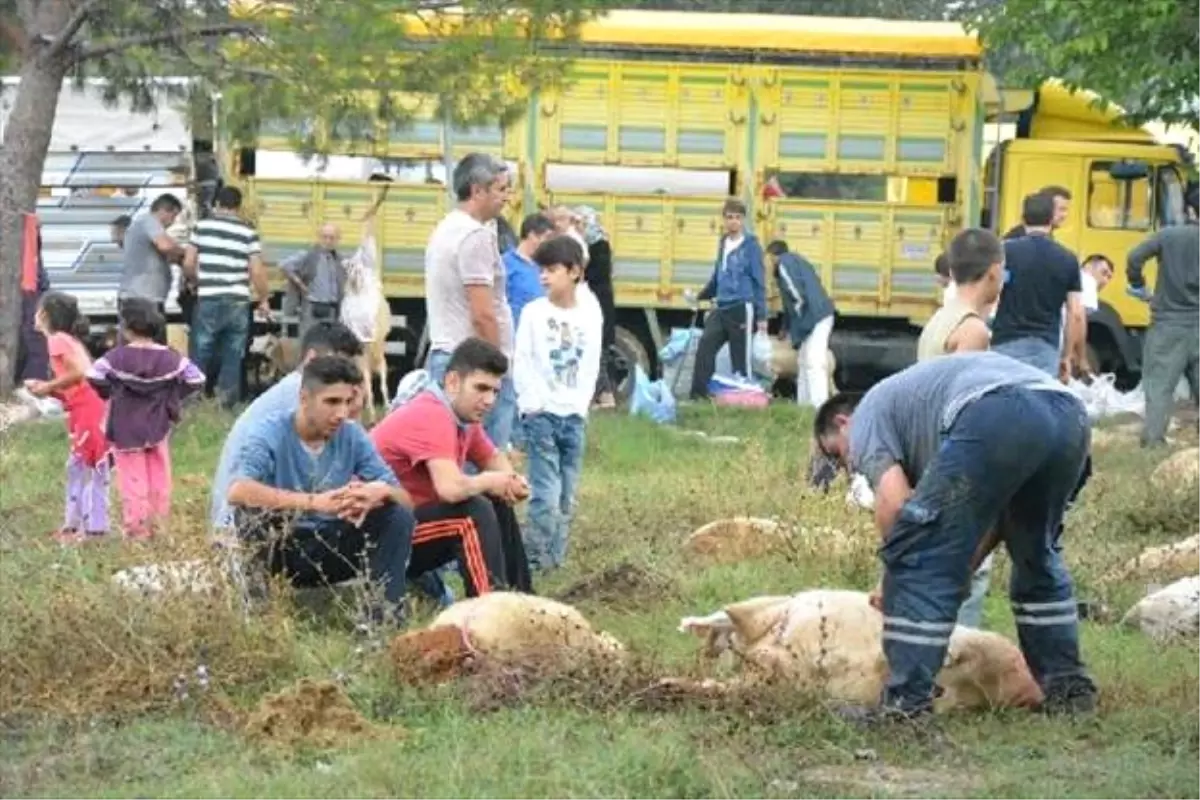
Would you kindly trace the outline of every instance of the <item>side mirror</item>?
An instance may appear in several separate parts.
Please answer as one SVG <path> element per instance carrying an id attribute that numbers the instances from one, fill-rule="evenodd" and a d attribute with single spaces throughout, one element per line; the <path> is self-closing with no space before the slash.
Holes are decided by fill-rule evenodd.
<path id="1" fill-rule="evenodd" d="M 1121 181 L 1129 181 L 1147 178 L 1150 174 L 1150 167 L 1146 162 L 1140 161 L 1132 161 L 1124 160 L 1112 164 L 1109 168 L 1109 174 L 1114 180 Z"/>

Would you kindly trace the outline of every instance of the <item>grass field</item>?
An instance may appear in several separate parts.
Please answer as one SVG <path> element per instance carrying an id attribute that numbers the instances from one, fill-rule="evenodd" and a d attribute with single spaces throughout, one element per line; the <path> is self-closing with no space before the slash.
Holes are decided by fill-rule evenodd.
<path id="1" fill-rule="evenodd" d="M 0 796 L 566 796 L 647 796 L 1198 797 L 1200 737 L 1197 645 L 1158 646 L 1111 620 L 1084 623 L 1084 652 L 1102 689 L 1102 710 L 1089 720 L 1048 720 L 1023 712 L 959 715 L 939 720 L 940 736 L 860 731 L 841 724 L 820 707 L 778 696 L 727 706 L 641 707 L 623 680 L 533 686 L 524 696 L 484 697 L 486 689 L 468 682 L 428 689 L 397 688 L 378 649 L 354 637 L 342 614 L 283 601 L 247 625 L 224 603 L 186 598 L 143 602 L 112 589 L 108 576 L 121 566 L 201 553 L 209 476 L 230 418 L 204 408 L 192 414 L 173 439 L 176 491 L 172 536 L 144 546 L 112 541 L 59 549 L 47 537 L 60 518 L 65 434 L 57 423 L 29 425 L 5 437 L 0 467 Z M 730 566 L 702 568 L 684 558 L 679 544 L 689 531 L 713 519 L 744 513 L 839 529 L 849 536 L 871 537 L 869 517 L 845 508 L 842 496 L 810 497 L 803 484 L 809 417 L 790 407 L 763 412 L 687 408 L 682 426 L 741 438 L 738 444 L 712 444 L 621 415 L 593 419 L 569 569 L 537 589 L 548 595 L 622 564 L 626 582 L 612 591 L 596 590 L 575 604 L 597 625 L 623 640 L 638 657 L 638 670 L 661 675 L 698 674 L 697 641 L 675 631 L 681 616 L 707 613 L 732 600 L 821 586 L 869 589 L 878 573 L 871 555 L 831 556 L 817 548 Z M 1196 490 L 1161 492 L 1147 478 L 1164 453 L 1144 454 L 1131 442 L 1096 452 L 1096 475 L 1070 520 L 1066 550 L 1083 598 L 1109 605 L 1116 617 L 1145 592 L 1144 582 L 1107 583 L 1102 576 L 1144 547 L 1178 540 L 1197 531 Z M 304 676 L 339 680 L 376 735 L 348 736 L 329 749 L 286 749 L 243 735 L 244 716 L 262 697 Z M 986 610 L 988 626 L 1012 635 L 1003 556 Z"/>

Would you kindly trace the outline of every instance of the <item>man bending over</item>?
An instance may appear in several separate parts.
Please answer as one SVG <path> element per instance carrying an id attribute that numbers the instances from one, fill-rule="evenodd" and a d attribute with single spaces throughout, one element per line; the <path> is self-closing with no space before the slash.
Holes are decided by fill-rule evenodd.
<path id="1" fill-rule="evenodd" d="M 264 420 L 248 433 L 228 491 L 228 502 L 237 509 L 238 536 L 260 547 L 254 558 L 272 574 L 283 574 L 297 586 L 332 584 L 354 577 L 365 559 L 369 578 L 382 584 L 384 603 L 369 610 L 370 622 L 378 623 L 399 612 L 405 592 L 405 571 L 409 559 L 414 525 L 409 498 L 374 449 L 365 431 L 348 417 L 363 376 L 355 363 L 339 356 L 317 356 L 303 367 L 299 408 L 293 413 L 279 413 Z"/>
<path id="2" fill-rule="evenodd" d="M 1064 512 L 1088 477 L 1090 426 L 1083 403 L 1047 373 L 994 352 L 954 354 L 921 362 L 877 384 L 859 401 L 845 394 L 833 397 L 818 411 L 813 430 L 820 449 L 847 469 L 865 475 L 873 490 L 884 572 L 878 599 L 883 615 L 883 648 L 890 670 L 881 712 L 853 710 L 851 716 L 869 720 L 922 716 L 932 711 L 934 681 L 943 664 L 958 611 L 967 595 L 972 571 L 1001 539 L 1013 561 L 1010 596 L 1022 652 L 1045 694 L 1044 711 L 1076 712 L 1094 709 L 1097 691 L 1080 660 L 1077 610 L 1072 583 L 1058 547 Z M 985 535 L 997 525 L 997 536 Z"/>
<path id="3" fill-rule="evenodd" d="M 507 358 L 496 346 L 474 336 L 460 343 L 451 354 L 442 383 L 432 386 L 393 411 L 370 432 L 373 443 L 413 501 L 416 524 L 410 573 L 428 571 L 456 559 L 469 596 L 484 594 L 500 585 L 531 591 L 529 570 L 512 506 L 529 495 L 525 480 L 514 471 L 506 455 L 492 444 L 481 424 L 494 405 L 509 366 Z M 477 475 L 466 475 L 463 468 L 470 461 L 482 471 Z"/>

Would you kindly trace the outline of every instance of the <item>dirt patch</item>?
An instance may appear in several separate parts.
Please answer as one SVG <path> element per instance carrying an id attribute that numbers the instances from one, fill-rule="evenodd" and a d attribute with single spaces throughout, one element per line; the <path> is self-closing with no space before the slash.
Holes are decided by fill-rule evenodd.
<path id="1" fill-rule="evenodd" d="M 674 583 L 668 578 L 628 562 L 624 562 L 596 574 L 588 576 L 572 584 L 555 595 L 553 599 L 570 604 L 577 604 L 583 601 L 597 601 L 611 606 L 633 601 L 652 600 L 660 601 L 665 597 L 674 595 Z"/>
<path id="2" fill-rule="evenodd" d="M 357 710 L 339 686 L 333 682 L 302 679 L 292 687 L 264 698 L 243 729 L 249 738 L 269 745 L 290 749 L 304 748 L 327 749 L 343 746 L 356 740 L 380 738 L 403 735 L 402 730 L 383 728 L 367 721 Z"/>
<path id="3" fill-rule="evenodd" d="M 803 783 L 834 785 L 851 790 L 864 796 L 903 796 L 930 797 L 935 795 L 950 796 L 961 796 L 965 793 L 979 788 L 979 781 L 962 771 L 951 772 L 917 768 L 892 767 L 879 764 L 862 765 L 824 766 L 805 770 L 797 776 Z"/>

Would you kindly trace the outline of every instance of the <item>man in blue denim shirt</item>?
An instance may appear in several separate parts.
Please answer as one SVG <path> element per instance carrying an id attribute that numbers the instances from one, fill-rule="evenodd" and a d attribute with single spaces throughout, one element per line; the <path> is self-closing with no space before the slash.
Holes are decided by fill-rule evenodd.
<path id="1" fill-rule="evenodd" d="M 715 370 L 717 353 L 728 342 L 734 372 L 749 377 L 751 368 L 747 361 L 748 342 L 754 328 L 765 332 L 767 323 L 766 297 L 762 248 L 756 237 L 745 231 L 746 206 L 739 200 L 731 198 L 724 204 L 723 213 L 725 232 L 721 239 L 713 275 L 698 296 L 698 300 L 714 300 L 714 307 L 706 315 L 703 332 L 697 348 L 691 393 L 692 400 L 708 398 L 708 384 Z"/>
<path id="2" fill-rule="evenodd" d="M 875 494 L 875 521 L 883 541 L 880 551 L 886 574 L 872 601 L 883 612 L 883 648 L 889 667 L 881 717 L 906 719 L 931 713 L 935 678 L 943 665 L 958 611 L 967 596 L 972 570 L 1002 539 L 1013 561 L 1010 596 L 1022 652 L 1045 697 L 1042 708 L 1048 712 L 1085 712 L 1094 709 L 1097 692 L 1080 658 L 1077 608 L 1071 578 L 1061 556 L 1060 538 L 1064 513 L 1089 476 L 1090 424 L 1082 402 L 1045 372 L 995 352 L 952 354 L 919 363 L 879 383 L 860 400 L 844 394 L 833 397 L 818 411 L 813 430 L 821 451 L 846 469 L 865 475 Z M 853 716 L 880 717 L 853 710 Z"/>
<path id="3" fill-rule="evenodd" d="M 521 311 L 531 301 L 545 295 L 540 278 L 540 268 L 532 260 L 533 254 L 541 243 L 555 233 L 554 222 L 542 214 L 531 214 L 523 220 L 520 230 L 520 243 L 503 253 L 502 259 L 506 275 L 506 295 L 513 316 L 514 330 L 519 323 Z"/>

